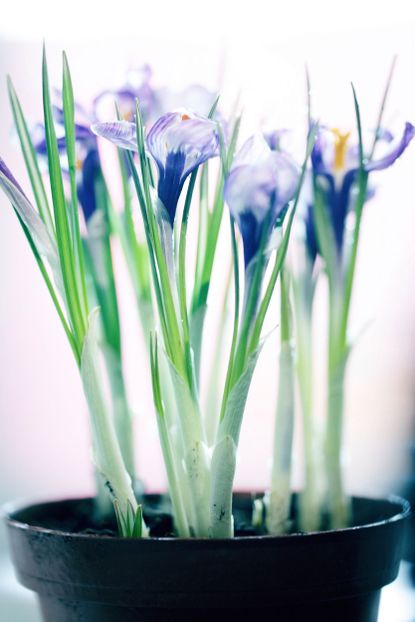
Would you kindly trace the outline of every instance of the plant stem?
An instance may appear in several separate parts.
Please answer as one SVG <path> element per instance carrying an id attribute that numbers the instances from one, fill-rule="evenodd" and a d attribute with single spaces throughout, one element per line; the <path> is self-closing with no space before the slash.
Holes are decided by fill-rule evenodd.
<path id="1" fill-rule="evenodd" d="M 118 440 L 125 465 L 133 483 L 134 483 L 136 478 L 134 456 L 134 438 L 131 413 L 128 403 L 123 370 L 122 361 L 119 355 L 114 351 L 108 347 L 104 347 L 105 358 L 107 367 L 113 405 L 114 421 L 115 428 Z"/>
<path id="2" fill-rule="evenodd" d="M 117 501 L 120 513 L 127 518 L 131 511 L 136 514 L 138 507 L 129 475 L 125 467 L 123 459 L 115 430 L 113 419 L 108 411 L 102 389 L 103 384 L 100 372 L 97 338 L 97 316 L 98 310 L 90 314 L 89 327 L 85 339 L 80 368 L 84 389 L 90 412 L 95 465 L 103 477 L 112 498 Z M 146 533 L 146 527 L 143 522 L 143 533 Z"/>
<path id="3" fill-rule="evenodd" d="M 341 456 L 343 424 L 345 372 L 348 352 L 344 345 L 341 327 L 343 312 L 343 298 L 341 285 L 330 292 L 329 317 L 329 343 L 327 381 L 327 421 L 324 451 L 326 468 L 329 522 L 333 528 L 341 528 L 347 526 L 349 519 L 349 504 L 344 489 Z"/>
<path id="4" fill-rule="evenodd" d="M 286 530 L 289 518 L 292 450 L 292 444 L 294 428 L 294 413 L 295 409 L 294 392 L 294 366 L 293 349 L 291 341 L 292 337 L 292 325 L 287 273 L 282 269 L 281 274 L 281 326 L 279 368 L 278 397 L 274 434 L 273 461 L 270 490 L 267 496 L 267 506 L 266 521 L 268 532 L 272 534 L 282 533 Z"/>
<path id="5" fill-rule="evenodd" d="M 311 309 L 309 315 L 305 310 L 303 300 L 295 306 L 301 307 L 297 310 L 297 369 L 303 424 L 303 435 L 305 467 L 305 479 L 303 492 L 300 498 L 299 513 L 299 521 L 301 529 L 308 532 L 319 530 L 321 520 L 318 487 L 317 448 L 317 432 L 313 417 L 313 383 L 312 372 L 313 368 L 312 359 L 312 336 Z"/>

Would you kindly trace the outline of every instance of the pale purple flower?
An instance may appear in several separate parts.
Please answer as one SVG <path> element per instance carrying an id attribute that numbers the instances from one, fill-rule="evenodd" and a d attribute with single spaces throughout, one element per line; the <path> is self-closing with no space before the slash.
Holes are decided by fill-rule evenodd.
<path id="1" fill-rule="evenodd" d="M 218 148 L 219 140 L 216 122 L 196 114 L 189 110 L 181 109 L 164 115 L 157 120 L 151 128 L 147 136 L 147 148 L 157 165 L 159 174 L 157 189 L 158 197 L 166 210 L 171 226 L 174 221 L 178 200 L 187 176 L 201 164 L 209 159 L 218 155 Z M 122 121 L 109 123 L 98 123 L 91 127 L 94 133 L 109 140 L 119 147 L 137 152 L 136 129 L 135 124 Z"/>
<path id="2" fill-rule="evenodd" d="M 314 147 L 311 155 L 312 169 L 324 192 L 325 199 L 332 224 L 337 250 L 340 256 L 342 251 L 347 215 L 353 203 L 353 195 L 356 183 L 359 166 L 359 155 L 358 144 L 350 142 L 350 133 L 342 133 L 336 129 L 319 128 Z M 378 136 L 384 147 L 384 154 L 380 157 L 369 161 L 366 156 L 364 163 L 364 168 L 367 173 L 384 169 L 392 165 L 403 153 L 411 141 L 415 133 L 415 127 L 407 122 L 401 136 L 395 141 L 390 131 L 382 130 Z M 317 256 L 318 246 L 313 217 L 312 205 L 308 205 L 306 221 L 306 235 L 308 251 L 312 260 Z M 373 196 L 373 189 L 369 189 L 366 198 Z"/>
<path id="3" fill-rule="evenodd" d="M 299 168 L 291 157 L 285 153 L 272 151 L 262 135 L 255 135 L 247 140 L 235 158 L 225 184 L 224 195 L 233 217 L 237 223 L 243 239 L 245 266 L 247 267 L 258 251 L 261 239 L 264 234 L 270 236 L 278 218 L 282 216 L 289 201 L 293 198 L 299 182 Z"/>

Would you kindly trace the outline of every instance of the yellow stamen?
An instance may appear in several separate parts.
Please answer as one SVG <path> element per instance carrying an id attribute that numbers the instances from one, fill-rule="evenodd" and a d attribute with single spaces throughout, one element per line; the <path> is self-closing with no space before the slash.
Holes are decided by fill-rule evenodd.
<path id="1" fill-rule="evenodd" d="M 347 143 L 350 136 L 350 132 L 343 133 L 338 129 L 334 127 L 331 131 L 335 138 L 334 151 L 334 170 L 338 172 L 344 169 L 346 161 L 347 149 Z"/>
<path id="2" fill-rule="evenodd" d="M 83 161 L 81 159 L 77 159 L 76 162 L 75 167 L 76 165 L 76 170 L 80 171 L 82 169 Z"/>

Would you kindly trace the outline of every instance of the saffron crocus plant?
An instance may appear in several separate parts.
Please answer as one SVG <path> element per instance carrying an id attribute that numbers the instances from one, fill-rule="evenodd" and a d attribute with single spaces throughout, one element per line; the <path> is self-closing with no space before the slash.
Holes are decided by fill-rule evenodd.
<path id="1" fill-rule="evenodd" d="M 187 109 L 164 114 L 153 126 L 146 137 L 139 109 L 136 114 L 136 124 L 129 124 L 121 121 L 94 125 L 93 131 L 128 150 L 128 157 L 143 217 L 152 269 L 153 286 L 157 303 L 159 331 L 152 336 L 151 353 L 153 392 L 177 533 L 182 536 L 232 537 L 233 533 L 232 492 L 236 461 L 236 453 L 246 398 L 261 346 L 260 341 L 264 318 L 284 259 L 303 175 L 289 156 L 273 153 L 261 136 L 247 141 L 233 161 L 233 155 L 239 123 L 235 121 L 228 148 L 219 127 L 212 119 L 216 106 L 215 102 L 208 117 L 198 115 Z M 235 306 L 232 341 L 220 408 L 209 427 L 200 402 L 198 375 L 194 352 L 200 348 L 202 324 L 198 326 L 198 333 L 190 329 L 186 265 L 186 235 L 197 171 L 205 162 L 218 156 L 222 160 L 217 188 L 224 186 L 224 196 L 230 208 L 230 228 L 233 253 Z M 245 304 L 239 307 L 240 276 L 235 221 L 240 231 L 244 252 L 243 277 Z M 266 266 L 274 249 L 270 243 L 275 227 L 281 232 L 275 260 L 267 286 L 263 289 Z M 199 247 L 197 262 L 204 266 L 208 255 L 211 269 L 218 234 L 207 246 Z M 216 197 L 208 218 L 221 218 L 223 202 Z M 183 208 L 178 212 L 178 202 L 186 179 L 190 176 Z M 158 181 L 153 185 L 153 169 L 146 152 L 154 159 Z M 190 300 L 200 297 L 196 278 Z M 283 231 L 288 204 L 296 197 Z M 132 153 L 139 153 L 139 166 L 137 172 Z M 207 279 L 204 295 L 206 301 L 209 284 Z M 173 233 L 177 228 L 177 244 Z"/>
<path id="2" fill-rule="evenodd" d="M 110 225 L 115 218 L 103 176 L 96 135 L 110 140 L 119 148 L 125 200 L 126 227 L 115 227 L 128 252 L 137 260 L 138 243 L 129 186 L 134 184 L 144 232 L 154 311 L 154 329 L 148 334 L 152 389 L 173 511 L 175 530 L 178 536 L 231 537 L 233 533 L 232 495 L 237 449 L 246 400 L 262 343 L 262 329 L 273 292 L 285 258 L 292 225 L 315 133 L 310 131 L 303 167 L 299 168 L 288 154 L 273 152 L 261 135 L 249 138 L 234 158 L 241 118 L 229 123 L 223 135 L 224 123 L 216 117 L 217 99 L 206 117 L 187 108 L 165 113 L 146 130 L 138 101 L 132 122 L 121 119 L 108 123 L 94 123 L 91 129 L 75 121 L 76 110 L 67 60 L 64 55 L 62 107 L 52 109 L 46 60 L 43 56 L 43 97 L 44 109 L 43 138 L 34 145 L 14 89 L 10 87 L 12 106 L 36 204 L 35 208 L 2 160 L 0 169 L 0 183 L 15 210 L 35 256 L 67 336 L 80 371 L 89 408 L 95 465 L 113 502 L 121 534 L 131 537 L 148 534 L 132 479 L 131 447 L 124 444 L 126 428 L 120 427 L 116 400 L 107 404 L 100 359 L 107 361 L 107 375 L 114 392 L 112 358 L 108 353 L 109 345 L 121 366 L 120 328 L 110 245 Z M 232 335 L 221 396 L 206 413 L 200 398 L 203 329 L 219 232 L 223 219 L 225 200 L 228 204 L 234 281 L 234 307 Z M 200 178 L 198 242 L 194 267 L 189 271 L 186 243 L 198 174 Z M 216 159 L 217 171 L 214 196 L 209 200 L 209 161 Z M 51 195 L 49 200 L 38 163 L 43 158 L 47 163 Z M 239 263 L 239 233 L 243 249 L 243 262 Z M 90 276 L 94 284 L 93 291 L 86 286 Z M 189 272 L 195 276 L 189 289 Z M 243 288 L 243 305 L 239 300 Z"/>
<path id="3" fill-rule="evenodd" d="M 76 139 L 75 106 L 68 64 L 64 54 L 62 95 L 66 153 L 70 183 L 70 196 L 68 202 L 65 193 L 59 141 L 57 139 L 50 93 L 45 51 L 43 57 L 43 91 L 44 129 L 52 208 L 44 185 L 35 151 L 21 107 L 13 88 L 10 87 L 12 107 L 36 203 L 35 209 L 2 159 L 0 163 L 0 184 L 12 204 L 33 252 L 67 336 L 81 374 L 90 414 L 94 463 L 115 500 L 124 534 L 141 533 L 146 530 L 134 492 L 131 477 L 126 466 L 129 456 L 121 437 L 116 434 L 119 417 L 115 402 L 111 407 L 106 401 L 100 363 L 102 351 L 98 334 L 98 310 L 92 307 L 86 284 L 85 256 L 81 238 L 78 205 L 78 196 L 83 194 L 84 208 L 86 194 L 78 191 L 78 181 L 76 177 Z M 105 279 L 112 279 L 112 266 L 109 260 L 104 267 Z M 119 327 L 113 316 L 108 329 L 113 332 Z M 105 336 L 103 351 L 108 347 L 108 333 L 104 330 Z M 84 175 L 81 185 L 87 182 Z M 88 213 L 87 221 L 93 215 Z M 121 446 L 127 455 L 123 456 Z"/>
<path id="4" fill-rule="evenodd" d="M 342 133 L 337 129 L 319 128 L 311 156 L 311 167 L 309 175 L 309 189 L 302 194 L 305 205 L 303 258 L 300 271 L 292 278 L 294 309 L 296 324 L 296 348 L 297 372 L 303 419 L 305 463 L 305 485 L 300 504 L 300 523 L 305 531 L 319 530 L 324 524 L 336 529 L 349 525 L 351 509 L 345 489 L 342 467 L 342 442 L 345 374 L 352 345 L 348 334 L 349 314 L 364 205 L 375 192 L 369 184 L 373 173 L 391 166 L 405 150 L 415 134 L 415 128 L 407 122 L 401 135 L 396 139 L 381 124 L 390 79 L 382 103 L 377 127 L 367 144 L 363 143 L 359 106 L 353 89 L 357 126 L 357 141 L 353 142 L 350 132 Z M 313 340 L 312 335 L 314 300 L 317 282 L 323 276 L 328 280 L 328 298 L 326 416 L 323 430 L 319 430 L 319 423 L 314 414 Z M 382 142 L 384 155 L 376 157 Z"/>

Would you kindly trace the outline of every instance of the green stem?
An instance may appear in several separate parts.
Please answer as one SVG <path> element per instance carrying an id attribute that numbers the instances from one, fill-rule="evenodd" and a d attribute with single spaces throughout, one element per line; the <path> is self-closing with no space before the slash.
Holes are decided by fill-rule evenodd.
<path id="1" fill-rule="evenodd" d="M 330 292 L 329 319 L 329 341 L 327 380 L 327 421 L 324 451 L 326 467 L 328 502 L 328 510 L 330 523 L 333 528 L 341 528 L 347 526 L 349 521 L 349 503 L 344 488 L 341 458 L 343 428 L 344 394 L 345 373 L 348 353 L 342 340 L 342 334 L 339 329 L 341 325 L 343 308 L 342 288 Z"/>
<path id="2" fill-rule="evenodd" d="M 186 280 L 186 245 L 188 220 L 192 197 L 197 175 L 197 168 L 191 175 L 185 201 L 180 231 L 179 252 L 178 277 L 179 304 L 183 336 L 187 376 L 189 384 L 193 393 L 196 394 L 196 378 L 192 358 L 190 342 L 190 334 L 189 321 L 187 307 Z"/>

